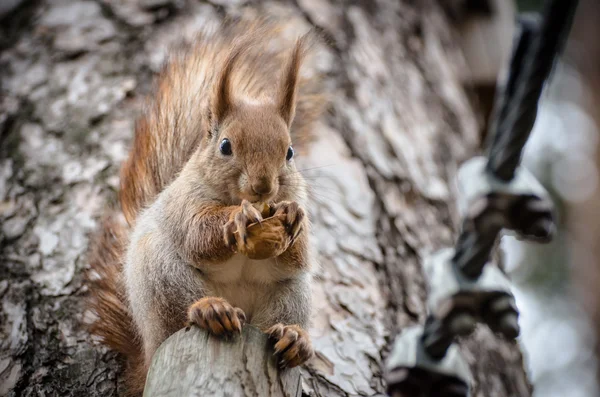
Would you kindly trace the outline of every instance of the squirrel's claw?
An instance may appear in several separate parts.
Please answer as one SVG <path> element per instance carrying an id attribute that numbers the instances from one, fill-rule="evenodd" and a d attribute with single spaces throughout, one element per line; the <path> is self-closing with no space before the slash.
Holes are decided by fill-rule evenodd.
<path id="1" fill-rule="evenodd" d="M 236 249 L 237 244 L 235 236 L 235 234 L 237 227 L 234 221 L 232 219 L 231 221 L 227 222 L 224 227 L 224 239 L 226 246 L 230 248 L 235 251 Z"/>
<path id="2" fill-rule="evenodd" d="M 243 214 L 246 216 L 248 224 L 259 222 L 260 223 L 263 219 L 263 218 L 260 211 L 252 205 L 249 201 L 245 200 L 243 200 L 241 204 Z"/>
<path id="3" fill-rule="evenodd" d="M 188 321 L 187 326 L 195 325 L 208 331 L 213 335 L 226 337 L 231 336 L 236 333 L 241 333 L 243 324 L 247 320 L 244 312 L 239 308 L 231 306 L 225 299 L 217 297 L 204 297 L 190 306 L 188 310 Z"/>
<path id="4" fill-rule="evenodd" d="M 253 206 L 249 201 L 243 199 L 239 210 L 233 213 L 231 219 L 224 225 L 224 240 L 226 245 L 236 251 L 239 251 L 239 245 L 238 238 L 246 246 L 248 237 L 247 228 L 250 224 L 262 222 L 263 218 L 260 211 Z"/>
<path id="5" fill-rule="evenodd" d="M 273 326 L 266 331 L 270 339 L 275 342 L 274 346 L 275 354 L 279 359 L 280 366 L 284 368 L 291 368 L 303 364 L 313 356 L 313 350 L 311 342 L 307 332 L 298 325 L 284 325 L 280 323 Z"/>
<path id="6" fill-rule="evenodd" d="M 303 225 L 306 214 L 304 210 L 300 207 L 298 203 L 294 202 L 282 202 L 275 205 L 274 208 L 275 209 L 274 216 L 284 216 L 283 221 L 287 231 L 292 241 L 293 242 L 303 229 Z"/>
<path id="7" fill-rule="evenodd" d="M 249 220 L 246 214 L 242 211 L 243 212 L 238 212 L 235 216 L 234 220 L 239 237 L 244 243 L 245 245 L 247 242 L 247 231 L 246 229 L 249 222 Z"/>

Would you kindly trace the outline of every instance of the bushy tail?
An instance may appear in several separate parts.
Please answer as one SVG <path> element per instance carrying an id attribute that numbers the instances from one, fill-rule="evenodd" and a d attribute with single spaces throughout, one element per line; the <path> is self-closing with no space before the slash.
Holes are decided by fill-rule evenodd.
<path id="1" fill-rule="evenodd" d="M 127 305 L 126 292 L 122 277 L 123 264 L 122 260 L 127 239 L 128 227 L 124 221 L 120 221 L 117 212 L 107 216 L 102 222 L 98 233 L 92 238 L 89 256 L 90 270 L 87 274 L 87 284 L 89 288 L 89 294 L 87 300 L 87 309 L 93 317 L 88 323 L 90 333 L 100 338 L 103 343 L 123 356 L 126 362 L 126 380 L 127 394 L 133 396 L 141 395 L 145 381 L 141 341 L 136 332 L 134 323 Z"/>

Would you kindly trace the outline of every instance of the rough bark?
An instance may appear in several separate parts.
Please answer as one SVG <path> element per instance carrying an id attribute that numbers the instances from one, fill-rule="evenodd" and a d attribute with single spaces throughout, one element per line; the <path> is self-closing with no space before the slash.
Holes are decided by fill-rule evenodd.
<path id="1" fill-rule="evenodd" d="M 268 342 L 266 335 L 254 327 L 245 326 L 242 334 L 230 341 L 224 341 L 210 336 L 206 331 L 195 328 L 181 330 L 165 341 L 154 356 L 152 365 L 149 372 L 143 397 L 162 397 L 203 396 L 224 397 L 228 396 L 251 397 L 257 396 L 272 397 L 300 397 L 302 393 L 300 378 L 300 372 L 298 368 L 279 371 L 273 349 Z"/>
<path id="2" fill-rule="evenodd" d="M 93 341 L 82 327 L 83 274 L 88 235 L 107 204 L 114 202 L 120 164 L 132 135 L 134 118 L 169 45 L 176 43 L 180 36 L 190 37 L 198 27 L 220 20 L 246 6 L 282 15 L 301 29 L 317 26 L 326 38 L 317 67 L 327 74 L 326 84 L 334 94 L 332 109 L 321 125 L 309 153 L 299 160 L 313 186 L 314 205 L 310 209 L 321 268 L 314 289 L 315 309 L 311 333 L 318 358 L 301 370 L 304 393 L 316 396 L 376 396 L 385 392 L 380 370 L 391 339 L 405 326 L 424 321 L 426 288 L 419 265 L 427 254 L 453 242 L 457 225 L 451 181 L 458 163 L 472 154 L 478 144 L 476 118 L 459 83 L 457 69 L 461 64 L 453 33 L 436 1 L 382 0 L 360 1 L 291 0 L 285 1 L 49 0 L 27 2 L 2 23 L 0 70 L 3 76 L 0 97 L 0 198 L 1 246 L 0 395 L 112 396 L 120 392 L 118 357 Z M 517 347 L 481 329 L 462 343 L 462 349 L 474 372 L 474 396 L 521 396 L 530 393 Z"/>

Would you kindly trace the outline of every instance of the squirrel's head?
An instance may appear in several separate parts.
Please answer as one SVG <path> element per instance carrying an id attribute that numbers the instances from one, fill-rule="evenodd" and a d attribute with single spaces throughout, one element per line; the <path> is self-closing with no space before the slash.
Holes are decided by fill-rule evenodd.
<path id="1" fill-rule="evenodd" d="M 208 143 L 202 153 L 202 168 L 215 180 L 211 184 L 214 189 L 227 189 L 218 191 L 219 196 L 228 195 L 234 204 L 244 199 L 252 202 L 261 201 L 265 202 L 294 199 L 304 187 L 304 182 L 295 170 L 293 149 L 290 134 L 290 130 L 295 114 L 299 67 L 305 52 L 306 36 L 298 40 L 283 69 L 282 77 L 273 100 L 264 102 L 251 102 L 234 98 L 235 87 L 232 87 L 232 72 L 239 57 L 243 56 L 244 48 L 236 48 L 228 58 L 216 82 L 210 105 L 210 130 L 207 135 Z"/>

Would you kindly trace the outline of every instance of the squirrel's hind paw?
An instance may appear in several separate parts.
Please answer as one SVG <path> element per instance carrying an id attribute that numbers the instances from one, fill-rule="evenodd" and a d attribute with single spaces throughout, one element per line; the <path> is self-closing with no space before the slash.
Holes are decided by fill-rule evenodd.
<path id="1" fill-rule="evenodd" d="M 195 325 L 208 331 L 215 336 L 231 336 L 236 333 L 241 333 L 243 324 L 246 320 L 245 313 L 239 308 L 231 306 L 225 299 L 217 297 L 204 297 L 191 305 L 188 310 L 188 322 L 187 326 Z"/>
<path id="2" fill-rule="evenodd" d="M 274 343 L 275 354 L 278 356 L 280 366 L 284 368 L 291 368 L 302 364 L 309 360 L 314 354 L 310 338 L 307 332 L 298 325 L 284 325 L 280 323 L 273 326 L 266 331 L 270 338 Z"/>

